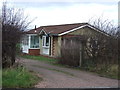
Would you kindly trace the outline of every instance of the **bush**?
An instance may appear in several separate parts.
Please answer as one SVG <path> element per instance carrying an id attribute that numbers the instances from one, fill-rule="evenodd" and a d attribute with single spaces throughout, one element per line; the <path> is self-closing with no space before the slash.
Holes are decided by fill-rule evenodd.
<path id="1" fill-rule="evenodd" d="M 3 2 L 2 11 L 1 9 L 2 13 L 2 16 L 1 14 L 0 18 L 2 18 L 2 67 L 4 68 L 8 68 L 12 66 L 13 66 L 14 62 L 15 64 L 16 54 L 16 49 L 17 49 L 16 47 L 18 43 L 20 43 L 21 38 L 24 33 L 23 31 L 27 29 L 28 25 L 32 22 L 27 22 L 27 19 L 29 18 L 25 17 L 24 18 L 24 14 L 22 10 L 20 9 L 12 8 L 8 7 L 6 2 Z"/>

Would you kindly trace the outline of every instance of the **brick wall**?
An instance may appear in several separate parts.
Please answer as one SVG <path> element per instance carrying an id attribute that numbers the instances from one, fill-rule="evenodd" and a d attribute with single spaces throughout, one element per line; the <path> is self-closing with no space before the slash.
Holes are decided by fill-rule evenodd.
<path id="1" fill-rule="evenodd" d="M 40 49 L 29 49 L 29 55 L 40 55 Z"/>
<path id="2" fill-rule="evenodd" d="M 55 38 L 53 36 L 52 47 L 52 54 L 54 57 L 55 53 Z"/>

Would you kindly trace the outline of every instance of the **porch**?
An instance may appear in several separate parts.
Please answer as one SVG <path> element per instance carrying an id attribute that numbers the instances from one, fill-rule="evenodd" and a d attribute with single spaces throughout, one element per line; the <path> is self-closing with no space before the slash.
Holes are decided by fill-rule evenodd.
<path id="1" fill-rule="evenodd" d="M 52 55 L 51 50 L 51 37 L 46 35 L 40 36 L 37 34 L 26 34 L 28 35 L 24 35 L 22 38 L 22 42 L 21 49 L 22 47 L 22 52 L 29 55 L 41 55 L 39 54 L 44 55 L 51 56 Z"/>

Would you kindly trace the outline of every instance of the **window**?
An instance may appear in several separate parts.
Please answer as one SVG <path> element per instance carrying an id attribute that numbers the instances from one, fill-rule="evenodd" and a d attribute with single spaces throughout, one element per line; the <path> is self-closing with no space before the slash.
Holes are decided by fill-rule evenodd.
<path id="1" fill-rule="evenodd" d="M 42 45 L 45 47 L 49 47 L 49 37 L 47 36 L 43 36 L 42 41 Z"/>
<path id="2" fill-rule="evenodd" d="M 39 36 L 31 36 L 31 41 L 30 48 L 39 48 Z"/>
<path id="3" fill-rule="evenodd" d="M 46 37 L 46 44 L 45 42 L 46 46 L 49 46 L 49 37 Z"/>

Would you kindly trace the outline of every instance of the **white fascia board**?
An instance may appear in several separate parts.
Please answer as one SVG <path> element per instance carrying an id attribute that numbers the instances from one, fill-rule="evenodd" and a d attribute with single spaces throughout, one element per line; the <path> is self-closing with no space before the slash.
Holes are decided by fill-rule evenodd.
<path id="1" fill-rule="evenodd" d="M 88 27 L 96 31 L 106 35 L 106 36 L 110 36 L 109 35 L 99 30 L 98 30 L 95 28 L 89 25 L 84 25 L 82 26 L 81 26 L 77 28 L 75 28 L 73 29 L 60 34 L 57 35 L 60 36 L 61 36 L 66 34 L 77 30 L 83 28 L 87 26 Z"/>
<path id="2" fill-rule="evenodd" d="M 39 34 L 41 34 L 43 31 L 47 36 L 47 33 L 43 30 L 45 29 L 42 29 Z"/>
<path id="3" fill-rule="evenodd" d="M 88 27 L 101 33 L 107 36 L 111 36 L 110 35 L 103 32 L 89 25 L 87 25 Z"/>
<path id="4" fill-rule="evenodd" d="M 75 31 L 84 27 L 88 25 L 84 25 L 77 28 L 75 28 L 73 29 L 60 34 L 57 35 L 60 36 L 61 36 L 71 32 Z"/>

